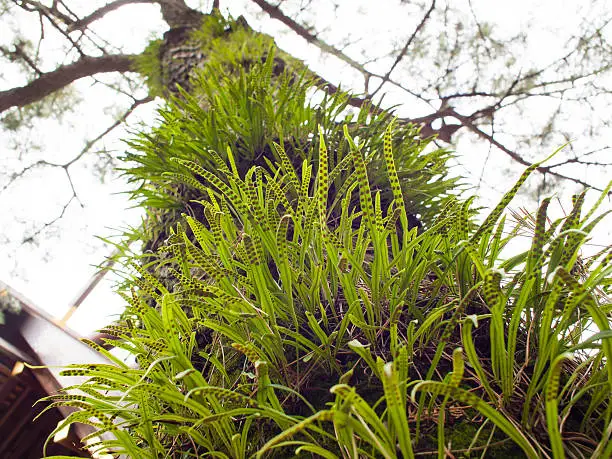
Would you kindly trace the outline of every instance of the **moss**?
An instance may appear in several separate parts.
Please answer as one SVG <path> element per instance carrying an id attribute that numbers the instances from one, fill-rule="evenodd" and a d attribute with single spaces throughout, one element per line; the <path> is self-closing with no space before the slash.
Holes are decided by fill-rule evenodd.
<path id="1" fill-rule="evenodd" d="M 245 21 L 238 19 L 219 20 L 216 16 L 208 16 L 200 29 L 193 32 L 192 39 L 201 43 L 201 49 L 206 56 L 207 64 L 223 67 L 244 67 L 250 63 L 261 62 L 268 54 L 271 48 L 276 48 L 275 42 L 272 37 L 262 33 L 256 32 L 247 25 Z M 277 49 L 275 52 L 292 71 L 299 72 L 303 71 L 305 67 L 299 60 Z"/>
<path id="2" fill-rule="evenodd" d="M 161 97 L 163 94 L 163 86 L 161 76 L 160 51 L 163 44 L 163 40 L 157 39 L 150 42 L 142 53 L 135 59 L 134 66 L 137 72 L 141 74 L 144 78 L 149 90 L 149 94 L 154 97 Z"/>
<path id="3" fill-rule="evenodd" d="M 476 412 L 468 409 L 463 418 L 445 426 L 445 442 L 451 445 L 451 450 L 457 458 L 480 458 L 487 443 L 491 445 L 486 450 L 485 456 L 493 458 L 497 457 L 510 459 L 515 458 L 526 458 L 524 452 L 512 441 L 497 428 L 490 439 L 492 429 L 490 424 L 484 427 L 481 422 L 473 422 L 472 419 Z M 476 448 L 468 453 L 467 452 L 470 448 Z"/>
<path id="4" fill-rule="evenodd" d="M 295 74 L 303 73 L 306 69 L 305 65 L 297 59 L 277 49 L 272 37 L 255 31 L 248 26 L 244 20 L 225 19 L 217 15 L 206 15 L 200 28 L 190 32 L 188 41 L 197 45 L 200 49 L 209 68 L 222 69 L 223 74 L 235 73 L 238 69 L 248 67 L 265 59 L 273 49 L 276 56 L 276 61 L 281 62 L 283 69 L 287 68 Z M 165 40 L 157 39 L 150 42 L 142 53 L 135 60 L 134 69 L 144 77 L 151 96 L 158 97 L 165 97 L 165 89 L 162 76 L 162 65 L 160 58 Z"/>
<path id="5" fill-rule="evenodd" d="M 466 459 L 479 458 L 483 457 L 483 452 L 486 458 L 522 459 L 526 457 L 525 453 L 516 444 L 497 428 L 493 431 L 493 423 L 483 424 L 482 419 L 478 412 L 470 407 L 460 414 L 460 417 L 453 417 L 448 411 L 444 431 L 444 441 L 453 457 Z M 421 426 L 421 437 L 415 450 L 427 457 L 435 457 L 438 446 L 437 431 L 438 427 L 436 418 L 423 419 Z"/>

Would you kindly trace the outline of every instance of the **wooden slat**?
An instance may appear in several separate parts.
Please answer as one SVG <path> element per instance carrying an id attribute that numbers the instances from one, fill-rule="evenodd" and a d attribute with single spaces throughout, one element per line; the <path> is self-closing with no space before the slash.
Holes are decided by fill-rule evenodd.
<path id="1" fill-rule="evenodd" d="M 0 430 L 4 427 L 5 422 L 10 419 L 12 415 L 15 411 L 20 406 L 24 399 L 30 395 L 30 391 L 28 388 L 24 388 L 23 393 L 19 394 L 16 400 L 11 405 L 7 412 L 3 414 L 2 419 L 0 419 Z M 13 426 L 8 426 L 9 428 L 13 428 Z"/>
<path id="2" fill-rule="evenodd" d="M 2 439 L 0 439 L 0 454 L 5 453 L 7 448 L 11 445 L 13 440 L 20 432 L 24 426 L 24 425 L 32 421 L 32 412 L 31 407 L 36 398 L 33 399 L 32 394 L 29 390 L 24 398 L 20 396 L 19 403 L 15 403 L 15 407 L 12 413 L 21 412 L 21 416 L 18 417 L 16 422 L 9 426 L 8 435 Z M 9 456 L 2 455 L 1 457 L 7 457 Z"/>
<path id="3" fill-rule="evenodd" d="M 24 368 L 22 362 L 16 362 L 12 372 L 4 382 L 0 388 L 0 403 L 7 399 L 15 389 L 21 382 L 20 377 L 22 372 Z"/>

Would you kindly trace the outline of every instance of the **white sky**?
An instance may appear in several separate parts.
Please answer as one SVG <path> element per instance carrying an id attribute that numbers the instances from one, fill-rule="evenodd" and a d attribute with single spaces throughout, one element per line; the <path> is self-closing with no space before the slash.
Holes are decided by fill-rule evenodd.
<path id="1" fill-rule="evenodd" d="M 23 237 L 24 227 L 19 221 L 31 221 L 34 214 L 41 221 L 48 221 L 57 215 L 71 190 L 60 171 L 48 169 L 33 172 L 0 195 L 0 235 L 11 240 L 10 244 L 0 242 L 0 278 L 21 292 L 41 308 L 58 317 L 62 316 L 95 271 L 94 265 L 101 262 L 113 249 L 95 238 L 119 233 L 119 228 L 139 224 L 140 209 L 125 210 L 131 205 L 120 192 L 129 189 L 122 179 L 110 174 L 104 184 L 91 175 L 91 160 L 71 171 L 84 208 L 73 202 L 57 227 L 40 238 L 39 246 L 14 244 Z M 82 147 L 84 140 L 95 137 L 112 121 L 116 99 L 113 92 L 89 80 L 80 80 L 76 87 L 86 95 L 86 103 L 79 104 L 77 113 L 61 120 L 45 122 L 29 135 L 45 147 L 41 150 L 27 149 L 21 159 L 10 147 L 8 138 L 0 139 L 0 167 L 15 171 L 35 158 L 52 158 L 56 161 L 73 157 Z M 548 60 L 559 46 L 558 32 L 573 27 L 581 1 L 554 1 L 550 0 L 501 2 L 472 1 L 478 19 L 498 23 L 500 36 L 528 27 L 535 44 L 526 51 L 532 60 Z M 398 1 L 380 1 L 364 15 L 357 2 L 345 1 L 338 12 L 318 10 L 317 27 L 341 35 L 349 28 L 366 31 L 374 46 L 383 46 L 384 36 L 413 20 L 401 14 L 390 14 L 388 10 L 398 8 Z M 291 34 L 280 23 L 261 17 L 261 21 L 252 16 L 259 8 L 246 0 L 221 1 L 236 16 L 248 11 L 248 22 L 276 37 L 283 35 L 277 42 L 286 50 L 305 60 L 307 64 L 334 83 L 354 84 L 359 82 L 355 74 L 330 58 L 322 59 L 319 52 Z M 144 4 L 124 7 L 95 24 L 95 32 L 119 45 L 130 44 L 126 52 L 139 52 L 151 36 L 160 36 L 165 29 L 156 6 Z M 70 327 L 84 334 L 92 332 L 120 312 L 123 306 L 122 300 L 112 292 L 113 276 L 108 276 L 94 291 L 69 322 Z M 504 157 L 495 154 L 489 161 L 479 194 L 484 205 L 493 204 L 523 169 L 512 164 Z M 487 146 L 473 143 L 463 136 L 455 148 L 462 156 L 455 173 L 469 176 L 471 184 L 476 185 L 487 154 Z M 152 105 L 135 112 L 129 123 L 134 127 L 139 120 L 150 122 L 154 117 Z M 123 131 L 105 141 L 108 148 L 121 152 L 126 149 L 117 139 Z M 610 244 L 609 232 L 602 230 L 597 236 L 597 244 Z M 91 11 L 93 2 L 69 2 L 84 11 Z M 401 101 L 401 95 L 390 92 L 386 100 Z M 38 22 L 34 21 L 20 26 L 38 28 Z M 54 44 L 49 38 L 47 52 L 52 53 Z M 550 151 L 537 152 L 539 157 L 547 156 Z M 0 43 L 7 39 L 0 30 Z M 16 82 L 19 75 L 8 75 Z M 20 22 L 31 19 L 22 15 Z M 531 120 L 517 120 L 517 125 Z M 528 206 L 534 211 L 535 203 Z"/>

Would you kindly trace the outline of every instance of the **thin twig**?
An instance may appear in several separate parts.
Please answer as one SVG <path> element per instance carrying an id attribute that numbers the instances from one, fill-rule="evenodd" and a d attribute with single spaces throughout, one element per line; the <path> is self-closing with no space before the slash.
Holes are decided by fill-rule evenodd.
<path id="1" fill-rule="evenodd" d="M 90 24 L 102 18 L 107 14 L 123 6 L 131 4 L 156 3 L 158 2 L 155 0 L 117 0 L 107 4 L 91 13 L 89 15 L 70 24 L 67 30 L 69 32 L 85 30 Z"/>
<path id="2" fill-rule="evenodd" d="M 383 77 L 381 83 L 375 91 L 371 93 L 371 97 L 374 97 L 375 94 L 379 92 L 382 87 L 388 82 L 392 73 L 400 62 L 405 56 L 409 48 L 415 39 L 417 35 L 425 25 L 431 14 L 435 8 L 436 0 L 433 0 L 429 8 L 424 16 L 409 38 L 400 52 L 397 56 L 394 62 L 388 71 Z"/>

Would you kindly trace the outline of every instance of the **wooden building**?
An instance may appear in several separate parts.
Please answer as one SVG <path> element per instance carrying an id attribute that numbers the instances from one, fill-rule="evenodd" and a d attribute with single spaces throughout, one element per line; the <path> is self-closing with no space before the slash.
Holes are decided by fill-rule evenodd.
<path id="1" fill-rule="evenodd" d="M 65 378 L 59 375 L 62 366 L 72 363 L 85 362 L 105 362 L 102 357 L 80 341 L 80 337 L 57 320 L 37 308 L 28 300 L 5 284 L 0 281 L 0 296 L 18 306 L 20 312 L 4 312 L 4 324 L 0 325 L 0 458 L 35 459 L 43 457 L 43 446 L 49 435 L 71 411 L 64 407 L 50 409 L 36 419 L 46 405 L 37 401 L 42 397 L 55 393 L 62 387 L 75 384 L 74 378 Z M 48 442 L 47 455 L 64 455 L 80 457 L 94 457 L 81 444 L 80 439 L 91 432 L 90 427 L 82 424 L 74 424 L 71 429 L 62 431 Z M 32 368 L 43 366 L 48 368 Z"/>

